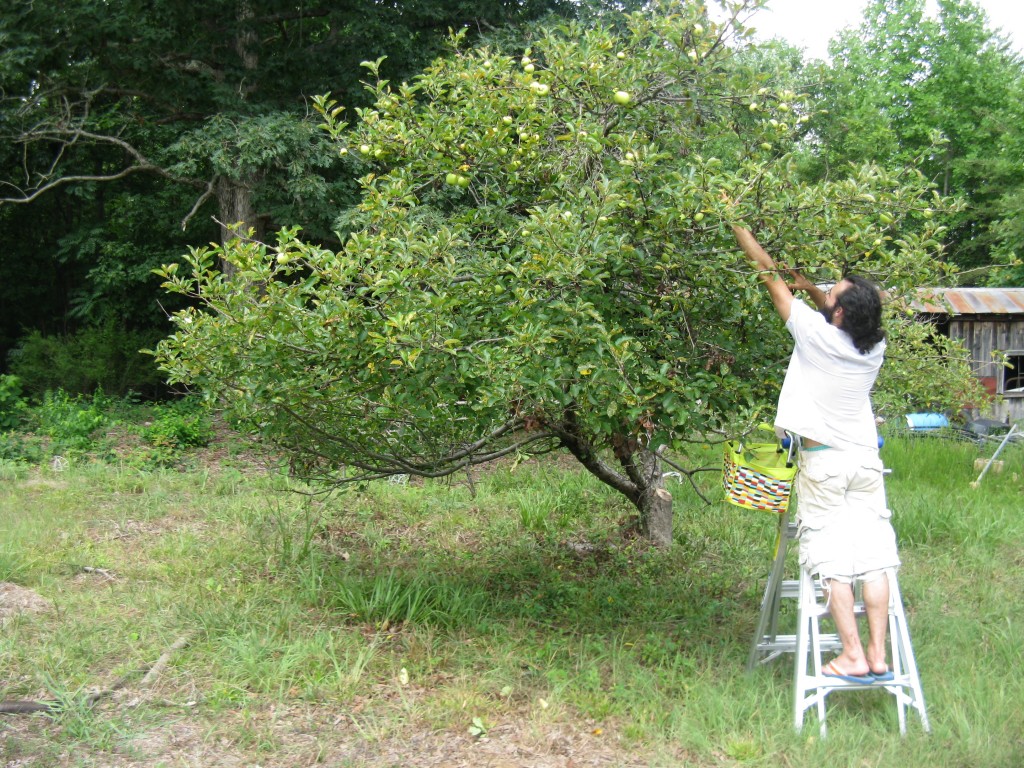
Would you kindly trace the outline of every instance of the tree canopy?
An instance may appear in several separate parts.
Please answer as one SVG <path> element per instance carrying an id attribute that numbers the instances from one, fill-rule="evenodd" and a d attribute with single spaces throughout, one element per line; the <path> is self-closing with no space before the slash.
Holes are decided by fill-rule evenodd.
<path id="1" fill-rule="evenodd" d="M 616 9 L 643 4 L 612 0 L 532 0 L 528 2 L 443 0 L 381 4 L 307 2 L 297 6 L 273 0 L 214 0 L 198 12 L 179 3 L 83 0 L 72 4 L 11 0 L 0 20 L 0 165 L 0 228 L 6 247 L 0 259 L 0 366 L 8 364 L 8 351 L 41 335 L 56 339 L 107 328 L 124 342 L 109 364 L 134 353 L 136 335 L 161 333 L 177 299 L 161 295 L 151 270 L 200 244 L 250 232 L 258 242 L 282 226 L 302 225 L 304 240 L 339 250 L 349 226 L 348 210 L 360 200 L 359 167 L 339 157 L 327 134 L 316 129 L 312 97 L 328 92 L 350 109 L 369 106 L 375 92 L 362 88 L 359 62 L 383 56 L 379 76 L 400 84 L 445 49 L 447 29 L 466 30 L 465 46 L 487 39 L 518 60 L 531 24 L 549 14 L 617 23 Z M 940 236 L 952 262 L 969 271 L 960 280 L 1020 285 L 1020 267 L 990 268 L 1014 263 L 1021 237 L 1022 82 L 1019 58 L 990 29 L 977 7 L 964 0 L 942 2 L 936 21 L 923 14 L 923 0 L 888 0 L 870 3 L 863 27 L 837 40 L 833 65 L 807 67 L 796 50 L 772 44 L 742 52 L 748 73 L 760 72 L 776 93 L 788 89 L 810 97 L 799 135 L 809 150 L 798 157 L 799 172 L 825 179 L 845 177 L 850 163 L 874 162 L 893 173 L 914 164 L 944 192 L 964 199 Z M 744 15 L 758 4 L 749 2 L 732 8 Z"/>
<path id="2" fill-rule="evenodd" d="M 243 238 L 191 252 L 184 266 L 165 267 L 166 286 L 197 304 L 175 315 L 176 332 L 156 353 L 171 378 L 206 390 L 291 453 L 307 475 L 331 483 L 403 473 L 437 477 L 505 455 L 563 449 L 636 504 L 643 533 L 662 544 L 671 541 L 671 498 L 662 486 L 662 471 L 692 442 L 720 438 L 765 417 L 791 344 L 737 248 L 717 200 L 724 189 L 778 261 L 827 282 L 852 269 L 880 280 L 894 296 L 939 277 L 942 227 L 934 213 L 954 209 L 913 166 L 893 171 L 868 162 L 824 179 L 803 175 L 803 127 L 813 118 L 802 95 L 776 85 L 759 64 L 737 16 L 715 24 L 698 4 L 673 4 L 629 17 L 624 26 L 570 24 L 543 28 L 523 51 L 470 46 L 456 34 L 452 52 L 409 81 L 388 81 L 377 62 L 366 62 L 374 104 L 349 111 L 328 96 L 315 100 L 335 149 L 360 175 L 361 201 L 342 218 L 344 247 L 333 250 L 303 239 L 297 227 L 282 231 L 270 245 Z M 909 336 L 903 353 L 926 368 L 907 373 L 940 381 L 934 396 L 953 399 L 964 391 L 967 369 L 915 354 Z"/>

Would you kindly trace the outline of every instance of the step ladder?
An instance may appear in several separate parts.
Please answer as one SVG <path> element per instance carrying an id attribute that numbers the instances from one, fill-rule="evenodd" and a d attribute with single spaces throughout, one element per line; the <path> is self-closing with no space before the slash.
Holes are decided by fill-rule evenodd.
<path id="1" fill-rule="evenodd" d="M 842 647 L 838 634 L 821 632 L 820 620 L 829 615 L 821 589 L 810 573 L 800 567 L 799 579 L 785 580 L 786 556 L 791 542 L 797 538 L 797 524 L 790 520 L 788 511 L 780 515 L 775 556 L 764 595 L 758 624 L 748 658 L 748 669 L 767 663 L 785 653 L 795 653 L 794 725 L 798 731 L 802 730 L 806 710 L 816 709 L 821 737 L 826 735 L 826 697 L 835 690 L 883 689 L 895 698 L 901 735 L 906 733 L 908 707 L 918 712 L 924 732 L 930 731 L 923 694 L 897 579 L 894 571 L 889 578 L 890 595 L 888 632 L 893 680 L 868 684 L 844 681 L 822 675 L 822 654 L 837 653 Z M 780 610 L 785 599 L 796 600 L 797 628 L 795 634 L 779 634 L 778 627 Z M 859 618 L 865 614 L 858 590 L 855 613 Z"/>

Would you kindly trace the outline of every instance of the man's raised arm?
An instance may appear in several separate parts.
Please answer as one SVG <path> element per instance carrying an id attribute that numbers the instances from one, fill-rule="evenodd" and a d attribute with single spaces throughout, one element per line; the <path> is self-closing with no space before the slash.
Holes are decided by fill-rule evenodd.
<path id="1" fill-rule="evenodd" d="M 737 224 L 732 224 L 732 229 L 741 248 L 751 262 L 759 271 L 759 276 L 768 290 L 771 299 L 783 321 L 788 322 L 794 297 L 787 283 L 779 274 L 773 259 L 764 249 L 749 230 Z M 817 302 L 812 293 L 812 298 Z"/>

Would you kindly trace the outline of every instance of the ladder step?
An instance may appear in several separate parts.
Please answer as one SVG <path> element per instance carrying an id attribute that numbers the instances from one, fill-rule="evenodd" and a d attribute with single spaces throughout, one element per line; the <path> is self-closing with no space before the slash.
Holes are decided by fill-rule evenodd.
<path id="1" fill-rule="evenodd" d="M 793 634 L 779 634 L 773 638 L 766 635 L 756 645 L 758 652 L 784 651 L 795 652 L 797 645 L 797 636 Z M 841 649 L 842 644 L 837 635 L 822 633 L 820 637 L 820 646 L 822 650 L 833 651 Z"/>
<path id="2" fill-rule="evenodd" d="M 799 597 L 800 588 L 800 584 L 799 580 L 783 580 L 779 592 L 780 597 L 784 599 L 795 599 Z M 863 602 L 857 601 L 854 606 L 855 614 L 859 616 L 865 615 L 865 610 Z M 820 599 L 824 597 L 823 590 L 815 583 L 815 595 L 816 599 Z M 828 615 L 823 605 L 820 615 Z"/>

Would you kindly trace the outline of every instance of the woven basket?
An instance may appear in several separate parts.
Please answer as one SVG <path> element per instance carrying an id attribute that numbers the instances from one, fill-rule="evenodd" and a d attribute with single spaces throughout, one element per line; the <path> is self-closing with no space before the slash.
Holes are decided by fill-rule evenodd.
<path id="1" fill-rule="evenodd" d="M 791 455 L 777 443 L 753 442 L 736 440 L 725 443 L 723 481 L 726 499 L 729 503 L 745 508 L 782 514 L 788 507 L 796 467 Z"/>

